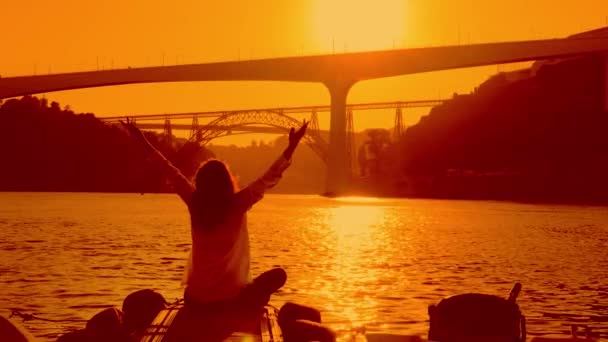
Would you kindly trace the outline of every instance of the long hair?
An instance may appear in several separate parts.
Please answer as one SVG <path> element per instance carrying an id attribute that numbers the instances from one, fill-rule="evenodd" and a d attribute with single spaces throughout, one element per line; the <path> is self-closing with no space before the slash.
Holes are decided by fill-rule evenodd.
<path id="1" fill-rule="evenodd" d="M 229 206 L 237 189 L 236 183 L 226 164 L 216 159 L 211 159 L 204 163 L 197 172 L 195 180 L 196 189 L 193 194 L 192 203 L 190 210 L 192 221 L 195 226 L 206 229 L 210 229 L 215 227 L 227 219 Z"/>

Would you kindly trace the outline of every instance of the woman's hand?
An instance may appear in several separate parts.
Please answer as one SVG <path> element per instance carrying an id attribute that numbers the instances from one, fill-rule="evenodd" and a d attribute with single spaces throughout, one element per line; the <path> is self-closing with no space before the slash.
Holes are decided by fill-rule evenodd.
<path id="1" fill-rule="evenodd" d="M 141 130 L 136 127 L 132 122 L 127 119 L 127 122 L 120 120 L 120 122 L 125 129 L 133 136 L 145 147 L 150 150 L 151 146 L 151 145 L 146 138 Z"/>
<path id="2" fill-rule="evenodd" d="M 304 121 L 303 125 L 302 125 L 296 132 L 294 128 L 291 128 L 289 136 L 289 145 L 285 151 L 284 152 L 284 156 L 287 160 L 291 159 L 292 155 L 303 136 L 305 135 L 307 127 L 309 123 L 310 122 Z"/>
<path id="3" fill-rule="evenodd" d="M 143 134 L 143 132 L 133 124 L 133 122 L 128 119 L 127 120 L 126 124 L 124 121 L 120 120 L 120 122 L 127 131 L 133 136 L 143 143 L 147 143 L 147 140 Z"/>
<path id="4" fill-rule="evenodd" d="M 143 136 L 143 134 L 127 117 L 127 121 L 125 122 L 121 120 L 119 121 L 126 130 L 133 136 L 138 138 Z"/>
<path id="5" fill-rule="evenodd" d="M 304 135 L 308 126 L 309 122 L 305 121 L 304 121 L 303 125 L 296 131 L 293 127 L 291 128 L 289 136 L 289 145 L 294 147 L 295 148 L 298 144 L 301 139 Z"/>

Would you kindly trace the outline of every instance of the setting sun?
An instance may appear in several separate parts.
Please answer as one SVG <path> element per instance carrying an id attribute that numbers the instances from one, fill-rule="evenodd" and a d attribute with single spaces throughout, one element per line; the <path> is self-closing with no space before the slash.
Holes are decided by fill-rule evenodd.
<path id="1" fill-rule="evenodd" d="M 383 0 L 379 1 L 357 0 L 353 1 L 345 0 L 317 0 L 314 18 L 319 44 L 326 48 L 328 43 L 335 52 L 368 50 L 389 49 L 403 39 L 404 33 L 405 8 L 403 0 Z"/>

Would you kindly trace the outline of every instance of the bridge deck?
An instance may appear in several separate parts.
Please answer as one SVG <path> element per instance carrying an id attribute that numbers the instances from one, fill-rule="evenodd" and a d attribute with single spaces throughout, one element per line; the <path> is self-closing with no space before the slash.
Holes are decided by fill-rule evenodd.
<path id="1" fill-rule="evenodd" d="M 478 44 L 350 53 L 329 55 L 292 57 L 256 60 L 135 68 L 123 70 L 107 70 L 45 75 L 0 78 L 0 99 L 31 94 L 73 89 L 127 84 L 144 83 L 197 81 L 267 81 L 318 82 L 330 85 L 337 80 L 357 81 L 442 70 L 555 58 L 563 58 L 592 53 L 602 53 L 608 51 L 608 38 L 602 37 L 594 38 L 572 38 Z"/>
<path id="2" fill-rule="evenodd" d="M 145 120 L 184 119 L 191 119 L 195 117 L 218 117 L 223 115 L 240 113 L 245 112 L 269 112 L 287 114 L 297 114 L 317 112 L 330 112 L 330 105 L 315 105 L 313 106 L 303 106 L 275 108 L 266 108 L 235 110 L 207 111 L 179 113 L 153 114 L 138 114 L 107 117 L 99 117 L 100 120 L 108 122 L 117 122 L 126 118 L 134 118 L 138 121 Z M 408 108 L 416 108 L 433 107 L 441 104 L 446 100 L 438 99 L 433 99 L 429 100 L 421 100 L 399 101 L 384 102 L 362 103 L 351 104 L 347 105 L 347 110 L 374 110 L 385 109 Z"/>

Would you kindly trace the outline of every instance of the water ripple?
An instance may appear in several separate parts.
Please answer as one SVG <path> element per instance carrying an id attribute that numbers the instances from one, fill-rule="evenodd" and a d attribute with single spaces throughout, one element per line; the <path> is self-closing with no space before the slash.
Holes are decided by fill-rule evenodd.
<path id="1" fill-rule="evenodd" d="M 519 303 L 527 319 L 530 336 L 568 333 L 572 323 L 591 326 L 602 337 L 608 337 L 608 280 L 604 272 L 608 267 L 608 212 L 607 208 L 484 202 L 420 200 L 380 200 L 366 203 L 339 201 L 311 196 L 277 196 L 269 195 L 250 212 L 249 223 L 252 253 L 251 267 L 254 276 L 272 267 L 284 267 L 288 273 L 287 285 L 273 296 L 272 303 L 279 306 L 288 300 L 319 307 L 327 324 L 341 331 L 363 326 L 370 332 L 425 334 L 428 328 L 427 307 L 450 295 L 468 292 L 479 292 L 507 296 L 514 281 L 524 284 Z M 113 305 L 120 307 L 125 296 L 133 291 L 144 288 L 157 289 L 170 301 L 182 296 L 181 277 L 190 248 L 189 221 L 187 211 L 176 195 L 71 194 L 28 194 L 2 193 L 0 197 L 0 285 L 0 309 L 16 308 L 45 317 L 86 320 L 102 309 Z M 27 322 L 26 327 L 38 336 L 49 336 L 74 325 Z M 28 210 L 34 201 L 37 211 Z"/>

